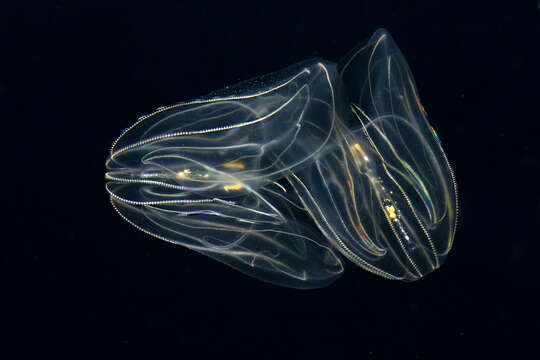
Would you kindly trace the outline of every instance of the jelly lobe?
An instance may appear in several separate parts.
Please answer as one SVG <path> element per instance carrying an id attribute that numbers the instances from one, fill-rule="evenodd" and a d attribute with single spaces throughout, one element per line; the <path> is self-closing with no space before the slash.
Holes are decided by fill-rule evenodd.
<path id="1" fill-rule="evenodd" d="M 365 204 L 364 209 L 370 209 L 364 219 L 386 219 L 378 226 L 369 226 L 368 236 L 371 240 L 362 240 L 358 254 L 375 266 L 375 270 L 360 263 L 366 269 L 387 277 L 415 280 L 431 272 L 442 264 L 452 245 L 455 232 L 457 213 L 457 187 L 452 170 L 437 135 L 427 121 L 427 115 L 419 99 L 412 75 L 406 62 L 394 41 L 386 31 L 378 30 L 366 44 L 353 51 L 339 64 L 339 72 L 349 100 L 351 112 L 358 123 L 362 124 L 361 132 L 356 130 L 357 140 L 363 149 L 372 149 L 374 154 L 368 157 L 377 160 L 363 163 L 364 170 L 357 172 L 361 176 L 367 176 L 368 180 L 359 182 L 367 188 L 359 191 Z M 369 211 L 377 211 L 382 214 L 370 216 Z M 387 252 L 381 257 L 381 248 Z M 356 165 L 363 162 L 348 162 Z"/>

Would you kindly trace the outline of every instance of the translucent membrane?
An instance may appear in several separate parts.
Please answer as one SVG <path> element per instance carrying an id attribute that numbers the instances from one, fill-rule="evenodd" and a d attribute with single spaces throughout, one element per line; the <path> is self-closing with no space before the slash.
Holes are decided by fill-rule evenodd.
<path id="1" fill-rule="evenodd" d="M 300 288 L 322 287 L 336 280 L 344 271 L 342 255 L 366 270 L 386 278 L 410 281 L 421 278 L 440 266 L 451 248 L 456 227 L 457 193 L 454 177 L 437 135 L 427 120 L 410 71 L 396 44 L 385 30 L 378 30 L 367 43 L 354 50 L 338 64 L 319 59 L 310 60 L 273 74 L 235 86 L 226 93 L 162 108 L 141 118 L 116 140 L 106 163 L 106 187 L 114 207 L 125 220 L 141 230 L 158 238 L 185 246 L 229 265 L 253 277 L 279 285 Z"/>

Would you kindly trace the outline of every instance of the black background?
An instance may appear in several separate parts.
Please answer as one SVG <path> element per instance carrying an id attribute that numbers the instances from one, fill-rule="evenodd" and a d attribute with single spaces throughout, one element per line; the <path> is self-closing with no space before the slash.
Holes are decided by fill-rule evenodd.
<path id="1" fill-rule="evenodd" d="M 1 11 L 2 61 L 0 83 L 3 130 L 4 219 L 1 258 L 6 320 L 2 322 L 11 335 L 1 341 L 21 344 L 20 350 L 61 349 L 77 344 L 79 349 L 172 345 L 175 357 L 194 358 L 187 353 L 193 344 L 201 355 L 250 353 L 261 359 L 353 356 L 360 359 L 426 359 L 513 354 L 533 350 L 540 328 L 538 287 L 540 201 L 538 181 L 539 57 L 540 13 L 537 2 L 437 2 L 383 1 L 339 3 L 254 2 L 248 6 L 206 2 L 93 2 L 45 1 L 33 3 L 22 2 Z M 398 43 L 413 72 L 424 105 L 454 167 L 460 191 L 460 218 L 454 247 L 443 268 L 415 283 L 393 282 L 378 278 L 348 263 L 344 276 L 327 288 L 307 291 L 283 288 L 260 282 L 190 250 L 153 239 L 124 222 L 111 208 L 104 187 L 104 164 L 111 142 L 138 117 L 160 106 L 194 98 L 242 80 L 268 73 L 314 56 L 335 61 L 379 27 L 386 27 Z"/>

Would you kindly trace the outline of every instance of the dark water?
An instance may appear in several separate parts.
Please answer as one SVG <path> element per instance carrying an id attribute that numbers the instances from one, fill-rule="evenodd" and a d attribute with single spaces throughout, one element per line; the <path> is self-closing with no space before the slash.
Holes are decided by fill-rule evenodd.
<path id="1" fill-rule="evenodd" d="M 127 2 L 97 2 L 77 3 L 58 1 L 5 7 L 0 13 L 2 56 L 0 91 L 4 128 L 4 227 L 2 259 L 6 323 L 11 337 L 2 340 L 24 344 L 26 350 L 44 345 L 61 350 L 71 344 L 99 349 L 116 344 L 125 347 L 161 343 L 174 346 L 176 355 L 186 359 L 188 345 L 197 345 L 203 353 L 225 354 L 252 353 L 258 358 L 326 356 L 337 358 L 433 359 L 460 356 L 526 352 L 540 331 L 537 291 L 540 285 L 538 227 L 540 220 L 538 129 L 540 13 L 535 2 L 517 1 L 487 6 L 434 2 L 426 7 L 386 1 L 296 6 L 262 2 L 248 7 L 172 2 L 149 5 Z M 189 99 L 315 56 L 336 60 L 379 27 L 386 27 L 398 43 L 414 73 L 420 97 L 454 167 L 460 191 L 460 218 L 454 247 L 444 267 L 415 284 L 382 280 L 350 264 L 341 280 L 324 289 L 305 291 L 282 288 L 259 282 L 201 255 L 154 239 L 123 222 L 112 210 L 103 184 L 104 164 L 108 149 L 121 130 L 156 107 Z"/>

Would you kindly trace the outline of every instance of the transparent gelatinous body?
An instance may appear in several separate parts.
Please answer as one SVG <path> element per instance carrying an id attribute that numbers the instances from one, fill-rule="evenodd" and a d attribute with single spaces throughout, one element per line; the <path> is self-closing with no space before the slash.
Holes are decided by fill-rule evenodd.
<path id="1" fill-rule="evenodd" d="M 235 87 L 227 93 L 162 108 L 141 118 L 114 142 L 107 164 L 106 187 L 114 207 L 123 218 L 141 230 L 161 239 L 182 245 L 214 258 L 258 279 L 285 286 L 300 288 L 322 287 L 337 279 L 343 272 L 342 255 L 363 268 L 385 278 L 412 281 L 422 277 L 440 266 L 451 248 L 456 227 L 457 193 L 454 177 L 437 135 L 428 122 L 408 66 L 397 46 L 385 30 L 378 30 L 366 44 L 353 51 L 339 64 L 316 59 Z"/>

